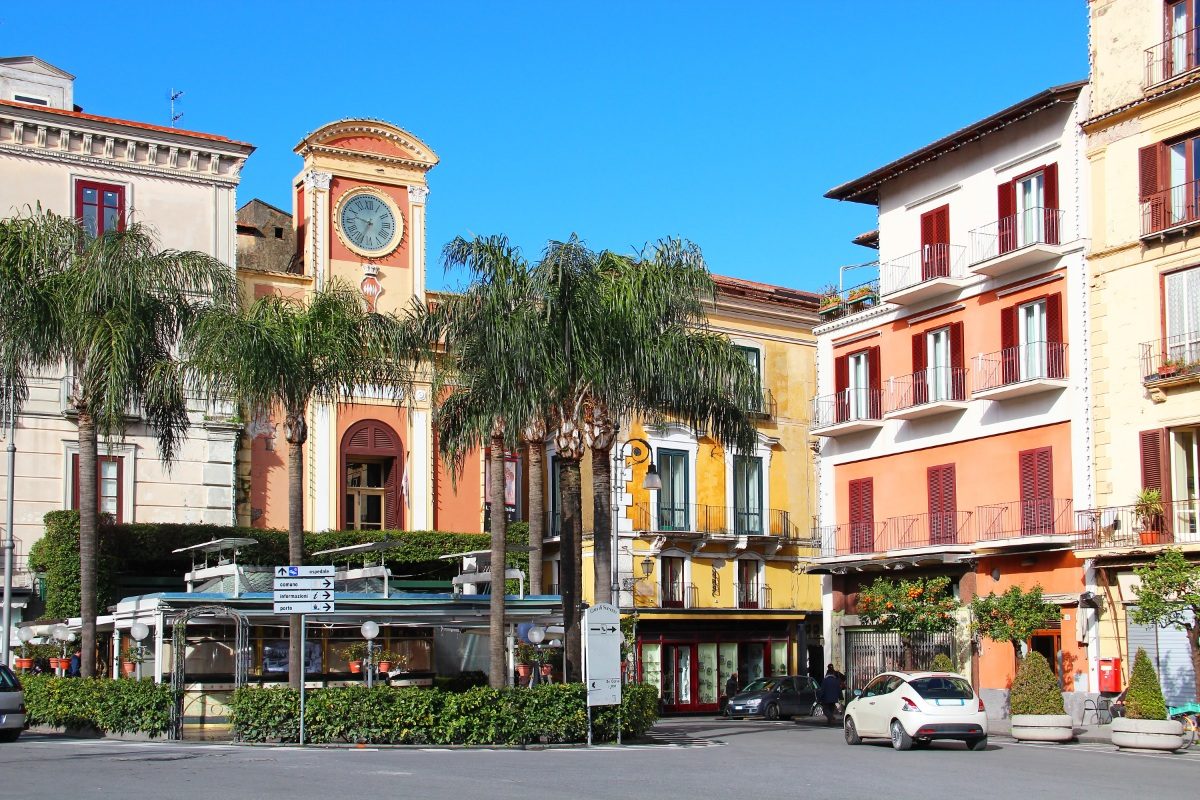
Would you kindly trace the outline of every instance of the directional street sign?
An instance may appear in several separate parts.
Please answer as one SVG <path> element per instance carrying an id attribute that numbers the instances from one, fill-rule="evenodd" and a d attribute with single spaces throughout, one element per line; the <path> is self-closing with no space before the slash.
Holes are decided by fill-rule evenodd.
<path id="1" fill-rule="evenodd" d="M 273 607 L 274 613 L 279 614 L 311 614 L 328 613 L 335 610 L 335 604 L 332 602 L 274 602 Z"/>
<path id="2" fill-rule="evenodd" d="M 621 671 L 619 612 L 616 607 L 609 604 L 597 604 L 585 609 L 584 616 L 586 679 L 588 685 L 587 706 L 619 705 L 621 701 Z"/>
<path id="3" fill-rule="evenodd" d="M 300 601 L 333 601 L 335 597 L 334 592 L 327 590 L 295 591 L 277 591 L 273 592 L 273 599 L 274 603 Z"/>
<path id="4" fill-rule="evenodd" d="M 325 577 L 333 578 L 335 575 L 335 567 L 331 565 L 295 566 L 284 565 L 273 567 L 274 578 Z"/>
<path id="5" fill-rule="evenodd" d="M 335 583 L 333 577 L 323 577 L 319 578 L 275 578 L 273 589 L 277 592 L 285 590 L 334 590 Z"/>

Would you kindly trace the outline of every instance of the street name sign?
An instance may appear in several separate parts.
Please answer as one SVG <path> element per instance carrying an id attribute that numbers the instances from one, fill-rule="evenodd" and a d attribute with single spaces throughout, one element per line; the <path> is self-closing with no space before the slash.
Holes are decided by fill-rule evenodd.
<path id="1" fill-rule="evenodd" d="M 278 590 L 273 593 L 273 601 L 276 603 L 298 601 L 334 601 L 335 597 L 335 593 L 328 590 L 295 591 L 280 591 Z"/>
<path id="2" fill-rule="evenodd" d="M 317 578 L 275 578 L 273 588 L 277 592 L 285 590 L 326 590 L 333 591 L 335 584 L 333 577 L 319 577 Z"/>
<path id="3" fill-rule="evenodd" d="M 294 566 L 285 565 L 273 567 L 273 574 L 275 578 L 327 577 L 331 578 L 335 577 L 335 565 Z"/>
<path id="4" fill-rule="evenodd" d="M 277 614 L 313 614 L 328 613 L 335 610 L 335 603 L 331 602 L 273 602 L 273 611 Z"/>
<path id="5" fill-rule="evenodd" d="M 618 609 L 610 604 L 595 604 L 584 611 L 585 655 L 588 706 L 619 705 L 621 701 L 621 664 L 620 647 L 622 638 L 620 628 L 620 615 Z"/>

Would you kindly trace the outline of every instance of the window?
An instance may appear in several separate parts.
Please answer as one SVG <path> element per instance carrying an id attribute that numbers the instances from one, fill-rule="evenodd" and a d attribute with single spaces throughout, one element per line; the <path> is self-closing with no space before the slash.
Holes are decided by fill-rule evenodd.
<path id="1" fill-rule="evenodd" d="M 868 553 L 874 551 L 873 493 L 873 479 L 866 478 L 849 481 L 849 499 L 850 529 L 849 533 L 851 553 Z"/>
<path id="2" fill-rule="evenodd" d="M 974 699 L 974 694 L 971 686 L 965 679 L 954 677 L 928 677 L 911 680 L 908 684 L 925 700 L 953 700 L 964 701 Z"/>
<path id="3" fill-rule="evenodd" d="M 759 562 L 751 559 L 738 559 L 737 563 L 737 591 L 738 607 L 745 609 L 757 609 L 763 605 L 760 600 L 759 581 Z"/>
<path id="4" fill-rule="evenodd" d="M 734 456 L 733 469 L 734 493 L 734 520 L 736 533 L 740 535 L 751 534 L 762 534 L 764 530 L 762 502 L 763 491 L 762 458 L 758 456 L 739 456 Z"/>
<path id="5" fill-rule="evenodd" d="M 549 518 L 547 526 L 547 535 L 552 538 L 561 537 L 561 506 L 560 502 L 561 490 L 561 458 L 555 454 L 549 460 Z"/>
<path id="6" fill-rule="evenodd" d="M 1066 364 L 1060 294 L 1053 294 L 1003 309 L 1001 313 L 1001 364 L 1004 384 L 1043 378 L 1061 379 L 1066 373 Z"/>
<path id="7" fill-rule="evenodd" d="M 274 237 L 277 239 L 283 239 L 283 227 L 274 227 Z"/>
<path id="8" fill-rule="evenodd" d="M 123 456 L 97 456 L 97 506 L 100 513 L 112 516 L 117 523 L 123 522 Z M 80 509 L 80 499 L 79 458 L 78 454 L 72 454 L 72 509 Z"/>
<path id="9" fill-rule="evenodd" d="M 684 559 L 680 557 L 661 557 L 659 560 L 661 573 L 662 591 L 662 607 L 685 608 L 684 575 Z"/>
<path id="10" fill-rule="evenodd" d="M 404 469 L 400 440 L 393 429 L 384 423 L 376 420 L 364 420 L 351 425 L 342 437 L 340 465 L 341 515 L 343 528 L 347 530 L 369 530 L 398 529 L 402 527 L 402 507 L 407 498 L 407 485 L 402 481 Z"/>
<path id="11" fill-rule="evenodd" d="M 749 364 L 754 375 L 754 383 L 760 387 L 763 386 L 762 376 L 761 353 L 757 348 L 748 346 L 734 345 L 735 349 L 741 353 L 746 359 Z M 753 412 L 763 412 L 763 405 L 760 401 L 759 406 L 748 409 Z"/>
<path id="12" fill-rule="evenodd" d="M 1045 376 L 1046 304 L 1043 299 L 1018 307 L 1018 330 L 1020 353 L 1020 380 L 1026 380 Z"/>
<path id="13" fill-rule="evenodd" d="M 39 97 L 28 95 L 14 93 L 13 100 L 17 102 L 43 106 L 48 106 L 49 102 L 47 98 Z"/>
<path id="14" fill-rule="evenodd" d="M 1173 361 L 1182 361 L 1189 364 L 1200 360 L 1200 268 L 1192 268 L 1167 274 L 1163 278 L 1166 341 L 1165 346 L 1166 356 Z"/>
<path id="15" fill-rule="evenodd" d="M 921 280 L 924 281 L 939 277 L 946 277 L 950 276 L 949 221 L 949 208 L 947 204 L 920 215 L 921 235 L 921 255 L 922 271 Z"/>
<path id="16" fill-rule="evenodd" d="M 999 241 L 1001 254 L 1036 243 L 1058 244 L 1060 240 L 1060 213 L 1058 209 L 1058 187 L 1057 164 L 1050 164 L 1014 178 L 1000 185 L 998 191 Z"/>
<path id="17" fill-rule="evenodd" d="M 963 344 L 963 323 L 955 322 L 948 326 L 915 334 L 912 341 L 913 353 L 913 406 L 931 402 L 965 399 L 965 380 Z"/>
<path id="18" fill-rule="evenodd" d="M 1054 510 L 1051 448 L 1047 447 L 1019 452 L 1020 483 L 1021 531 L 1023 536 L 1040 535 L 1054 534 Z"/>
<path id="19" fill-rule="evenodd" d="M 1197 64 L 1196 0 L 1181 0 L 1174 2 L 1167 1 L 1165 5 L 1164 31 L 1165 35 L 1165 44 L 1162 55 L 1163 63 L 1163 79 L 1165 80 L 1194 68 Z"/>
<path id="20" fill-rule="evenodd" d="M 880 419 L 880 359 L 878 346 L 835 358 L 836 418 L 839 423 L 851 420 Z"/>
<path id="21" fill-rule="evenodd" d="M 658 466 L 663 488 L 658 492 L 659 529 L 666 531 L 689 531 L 689 488 L 688 453 L 684 451 L 659 448 L 658 453 Z"/>
<path id="22" fill-rule="evenodd" d="M 87 233 L 92 236 L 98 236 L 108 232 L 123 229 L 125 221 L 125 191 L 124 187 L 87 181 L 77 181 L 76 189 L 75 215 L 82 223 Z"/>
<path id="23" fill-rule="evenodd" d="M 346 498 L 345 509 L 346 515 L 345 530 L 382 530 L 385 525 L 385 508 L 390 465 L 382 462 L 356 461 L 346 461 Z"/>
<path id="24" fill-rule="evenodd" d="M 1196 151 L 1200 143 L 1200 136 L 1188 135 L 1181 138 L 1158 143 L 1139 149 L 1139 193 L 1143 208 L 1143 234 L 1155 232 L 1200 218 L 1200 152 Z"/>
<path id="25" fill-rule="evenodd" d="M 956 472 L 954 464 L 929 467 L 927 473 L 929 512 L 929 544 L 952 544 L 957 542 Z"/>

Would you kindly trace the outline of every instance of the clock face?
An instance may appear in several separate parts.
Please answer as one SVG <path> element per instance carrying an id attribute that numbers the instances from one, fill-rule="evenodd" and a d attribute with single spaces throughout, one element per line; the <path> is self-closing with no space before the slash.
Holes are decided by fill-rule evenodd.
<path id="1" fill-rule="evenodd" d="M 388 253 L 396 247 L 400 240 L 401 228 L 397 213 L 392 205 L 373 192 L 358 192 L 346 196 L 339 204 L 338 222 L 342 235 L 348 245 L 363 254 L 376 256 Z"/>

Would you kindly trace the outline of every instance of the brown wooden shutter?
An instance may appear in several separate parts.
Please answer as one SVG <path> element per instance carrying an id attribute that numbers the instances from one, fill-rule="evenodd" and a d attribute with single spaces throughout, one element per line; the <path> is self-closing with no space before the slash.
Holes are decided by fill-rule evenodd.
<path id="1" fill-rule="evenodd" d="M 1019 378 L 1019 368 L 1020 362 L 1018 349 L 1017 316 L 1019 308 L 1015 305 L 1001 309 L 1001 372 L 1002 384 L 1015 383 Z"/>
<path id="2" fill-rule="evenodd" d="M 1021 535 L 1045 535 L 1053 532 L 1054 518 L 1053 481 L 1051 447 L 1023 451 L 1019 453 L 1021 531 Z"/>
<path id="3" fill-rule="evenodd" d="M 402 474 L 406 468 L 403 457 L 399 455 L 392 459 L 386 482 L 384 517 L 384 528 L 391 530 L 399 530 L 403 528 L 401 511 L 402 507 L 401 484 L 403 478 Z"/>
<path id="4" fill-rule="evenodd" d="M 1163 186 L 1164 176 L 1162 166 L 1164 149 L 1161 142 L 1139 149 L 1139 198 L 1142 204 L 1143 226 L 1143 233 L 1158 231 L 1167 227 L 1167 194 L 1163 191 L 1169 187 Z"/>
<path id="5" fill-rule="evenodd" d="M 855 553 L 872 552 L 874 548 L 873 503 L 873 479 L 866 478 L 849 481 L 850 516 L 850 537 L 851 551 Z"/>
<path id="6" fill-rule="evenodd" d="M 919 405 L 928 401 L 928 388 L 926 371 L 927 365 L 927 356 L 926 333 L 922 332 L 912 335 L 912 396 L 911 401 L 913 405 Z"/>
<path id="7" fill-rule="evenodd" d="M 1058 174 L 1057 163 L 1046 165 L 1043 171 L 1043 191 L 1045 240 L 1047 244 L 1055 245 L 1060 243 L 1060 220 L 1058 190 Z"/>
<path id="8" fill-rule="evenodd" d="M 921 214 L 922 280 L 949 276 L 949 205 L 944 205 Z"/>
<path id="9" fill-rule="evenodd" d="M 835 396 L 834 400 L 835 412 L 835 421 L 840 422 L 847 421 L 849 414 L 849 400 L 847 391 L 849 386 L 849 355 L 844 355 L 835 358 Z"/>
<path id="10" fill-rule="evenodd" d="M 999 254 L 1010 252 L 1016 248 L 1015 185 L 1011 180 L 998 185 L 998 228 Z"/>
<path id="11" fill-rule="evenodd" d="M 881 369 L 880 346 L 875 346 L 868 349 L 867 353 L 868 363 L 868 405 L 871 419 L 879 419 L 881 415 Z"/>
<path id="12" fill-rule="evenodd" d="M 1158 489 L 1162 496 L 1164 504 L 1170 502 L 1171 490 L 1168 437 L 1168 429 L 1154 429 L 1139 432 L 1139 436 L 1142 489 Z"/>
<path id="13" fill-rule="evenodd" d="M 927 468 L 927 476 L 929 511 L 929 528 L 930 544 L 947 544 L 956 542 L 956 514 L 957 510 L 955 480 L 955 466 L 950 464 Z"/>
<path id="14" fill-rule="evenodd" d="M 1066 347 L 1064 343 L 1062 315 L 1062 297 L 1060 292 L 1045 297 L 1046 309 L 1046 334 L 1047 374 L 1052 378 L 1063 378 L 1066 374 Z"/>
<path id="15" fill-rule="evenodd" d="M 964 323 L 959 321 L 951 323 L 949 330 L 950 362 L 951 370 L 950 380 L 951 398 L 955 400 L 965 400 L 965 364 L 964 341 Z"/>

